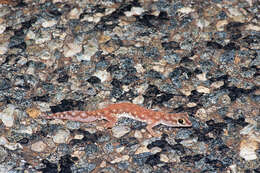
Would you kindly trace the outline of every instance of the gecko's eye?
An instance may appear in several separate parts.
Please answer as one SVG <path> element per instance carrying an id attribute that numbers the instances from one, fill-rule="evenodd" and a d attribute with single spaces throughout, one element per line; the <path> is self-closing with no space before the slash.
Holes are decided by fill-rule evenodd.
<path id="1" fill-rule="evenodd" d="M 182 125 L 186 122 L 182 119 L 178 119 L 178 123 Z"/>

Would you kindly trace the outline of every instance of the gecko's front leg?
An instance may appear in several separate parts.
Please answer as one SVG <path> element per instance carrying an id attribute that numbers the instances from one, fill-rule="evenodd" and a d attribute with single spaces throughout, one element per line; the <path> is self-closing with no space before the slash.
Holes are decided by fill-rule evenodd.
<path id="1" fill-rule="evenodd" d="M 148 124 L 146 128 L 149 133 L 153 136 L 155 137 L 159 137 L 163 134 L 160 132 L 155 132 L 152 128 L 156 126 L 157 125 L 159 124 L 155 123 L 150 123 L 152 124 Z"/>

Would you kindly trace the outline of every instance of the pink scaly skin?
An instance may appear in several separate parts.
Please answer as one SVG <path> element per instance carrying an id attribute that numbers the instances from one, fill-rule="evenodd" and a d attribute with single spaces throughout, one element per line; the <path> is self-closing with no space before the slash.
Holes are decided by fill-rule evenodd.
<path id="1" fill-rule="evenodd" d="M 162 133 L 156 133 L 152 128 L 157 125 L 161 124 L 166 125 L 172 127 L 188 127 L 192 126 L 187 113 L 168 113 L 155 111 L 147 109 L 135 104 L 131 103 L 124 102 L 120 103 L 112 104 L 103 109 L 99 109 L 94 111 L 68 111 L 55 113 L 50 115 L 44 114 L 41 115 L 47 119 L 54 119 L 52 118 L 61 119 L 75 121 L 84 122 L 86 123 L 104 119 L 108 121 L 105 125 L 106 128 L 110 128 L 114 126 L 120 117 L 126 117 L 147 123 L 147 127 L 146 128 L 152 136 L 159 137 Z"/>

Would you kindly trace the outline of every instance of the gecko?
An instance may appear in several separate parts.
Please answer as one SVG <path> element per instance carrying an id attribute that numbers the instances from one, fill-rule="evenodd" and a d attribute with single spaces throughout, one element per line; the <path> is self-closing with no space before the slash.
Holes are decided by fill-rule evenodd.
<path id="1" fill-rule="evenodd" d="M 59 112 L 49 115 L 44 112 L 41 116 L 47 119 L 59 119 L 75 121 L 87 123 L 92 122 L 98 120 L 106 120 L 105 128 L 110 128 L 114 126 L 120 117 L 126 117 L 143 122 L 147 123 L 146 129 L 152 136 L 157 137 L 161 136 L 161 133 L 157 133 L 152 128 L 160 124 L 172 127 L 191 127 L 192 125 L 191 121 L 188 118 L 188 113 L 169 113 L 151 110 L 143 107 L 136 104 L 125 102 L 120 103 L 111 104 L 104 108 L 92 111 L 71 111 Z"/>

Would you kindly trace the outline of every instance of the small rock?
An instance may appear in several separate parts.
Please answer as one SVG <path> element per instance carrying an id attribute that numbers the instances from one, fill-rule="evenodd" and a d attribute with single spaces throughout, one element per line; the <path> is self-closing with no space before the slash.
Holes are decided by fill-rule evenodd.
<path id="1" fill-rule="evenodd" d="M 257 157 L 256 150 L 258 149 L 258 145 L 257 141 L 256 141 L 252 139 L 243 139 L 240 144 L 240 157 L 241 157 L 248 161 L 257 159 Z"/>
<path id="2" fill-rule="evenodd" d="M 136 150 L 135 154 L 138 154 L 150 152 L 150 151 L 146 146 L 142 146 L 140 147 Z"/>
<path id="3" fill-rule="evenodd" d="M 103 82 L 107 81 L 111 78 L 110 73 L 109 73 L 106 71 L 100 71 L 102 70 L 98 71 L 93 75 L 95 76 L 101 80 L 101 82 Z"/>
<path id="4" fill-rule="evenodd" d="M 71 42 L 67 44 L 63 47 L 63 51 L 65 52 L 63 52 L 65 57 L 70 57 L 76 55 L 76 54 L 81 52 L 82 50 L 82 45 L 74 41 L 72 42 Z"/>
<path id="5" fill-rule="evenodd" d="M 8 42 L 4 42 L 6 43 L 0 43 L 0 55 L 1 55 L 5 54 L 8 50 Z"/>
<path id="6" fill-rule="evenodd" d="M 112 128 L 112 132 L 114 137 L 119 138 L 130 132 L 131 129 L 127 126 L 116 126 Z"/>
<path id="7" fill-rule="evenodd" d="M 2 25 L 0 22 L 0 34 L 4 33 L 4 32 L 6 28 L 6 24 L 2 23 Z"/>
<path id="8" fill-rule="evenodd" d="M 41 113 L 39 109 L 35 108 L 28 108 L 27 107 L 26 112 L 31 118 L 35 118 L 39 116 Z"/>
<path id="9" fill-rule="evenodd" d="M 196 10 L 189 7 L 184 7 L 177 10 L 177 11 L 181 13 L 188 14 L 195 11 Z"/>
<path id="10" fill-rule="evenodd" d="M 250 24 L 245 27 L 247 31 L 248 30 L 254 30 L 259 32 L 260 30 L 260 26 L 255 25 L 251 24 Z"/>
<path id="11" fill-rule="evenodd" d="M 6 127 L 12 127 L 14 124 L 15 107 L 15 106 L 10 104 L 9 104 L 6 109 L 5 109 L 1 112 L 0 113 L 0 118 Z"/>
<path id="12" fill-rule="evenodd" d="M 90 61 L 91 57 L 98 51 L 98 45 L 97 40 L 93 38 L 94 39 L 89 40 L 87 44 L 83 46 L 84 52 L 82 56 L 78 56 L 77 58 L 80 62 L 81 60 Z"/>
<path id="13" fill-rule="evenodd" d="M 133 99 L 133 103 L 135 104 L 139 104 L 139 105 L 143 104 L 144 100 L 144 97 L 141 95 L 138 96 Z"/>
<path id="14" fill-rule="evenodd" d="M 42 141 L 38 141 L 38 142 L 32 144 L 31 146 L 31 150 L 37 152 L 43 152 L 45 149 L 47 145 Z"/>
<path id="15" fill-rule="evenodd" d="M 112 164 L 119 163 L 120 162 L 129 160 L 129 156 L 127 155 L 123 155 L 123 156 L 115 159 L 111 161 Z"/>
<path id="16" fill-rule="evenodd" d="M 7 151 L 2 147 L 0 145 L 0 163 L 3 162 L 8 155 Z"/>
<path id="17" fill-rule="evenodd" d="M 163 154 L 160 154 L 160 161 L 168 163 L 166 162 L 169 162 L 169 157 L 168 159 L 167 155 Z"/>
<path id="18" fill-rule="evenodd" d="M 210 89 L 206 87 L 202 86 L 198 86 L 197 89 L 198 92 L 201 93 L 205 93 L 209 94 L 210 93 Z"/>
<path id="19" fill-rule="evenodd" d="M 42 25 L 44 28 L 51 27 L 57 24 L 57 21 L 55 20 L 50 20 L 48 21 L 44 21 L 42 24 Z"/>
<path id="20" fill-rule="evenodd" d="M 201 81 L 206 81 L 207 80 L 206 75 L 206 73 L 202 73 L 195 76 Z"/>
<path id="21" fill-rule="evenodd" d="M 219 21 L 218 21 L 216 25 L 217 31 L 224 31 L 225 27 L 228 23 L 228 21 L 226 20 L 221 20 Z"/>
<path id="22" fill-rule="evenodd" d="M 138 139 L 142 139 L 143 137 L 142 133 L 139 131 L 135 131 L 134 136 L 134 137 Z"/>
<path id="23" fill-rule="evenodd" d="M 56 143 L 60 144 L 61 143 L 66 143 L 68 141 L 70 134 L 70 132 L 66 130 L 59 130 L 53 137 L 53 141 Z"/>
<path id="24" fill-rule="evenodd" d="M 79 19 L 80 14 L 82 13 L 82 9 L 75 8 L 73 9 L 69 12 L 68 17 L 70 19 Z"/>
<path id="25" fill-rule="evenodd" d="M 220 98 L 219 96 L 219 100 L 220 104 L 227 105 L 231 103 L 231 101 L 230 97 L 226 94 L 222 95 Z"/>
<path id="26" fill-rule="evenodd" d="M 133 7 L 132 6 L 131 11 L 124 12 L 126 13 L 124 14 L 128 17 L 133 16 L 137 16 L 141 15 L 144 11 L 144 9 L 140 7 Z"/>
<path id="27" fill-rule="evenodd" d="M 212 82 L 211 87 L 215 89 L 219 88 L 224 85 L 224 82 L 222 81 L 217 81 L 213 83 Z"/>
<path id="28" fill-rule="evenodd" d="M 207 117 L 207 113 L 205 109 L 203 108 L 199 108 L 201 109 L 198 109 L 195 115 L 197 117 L 201 119 L 201 120 L 205 120 Z"/>

